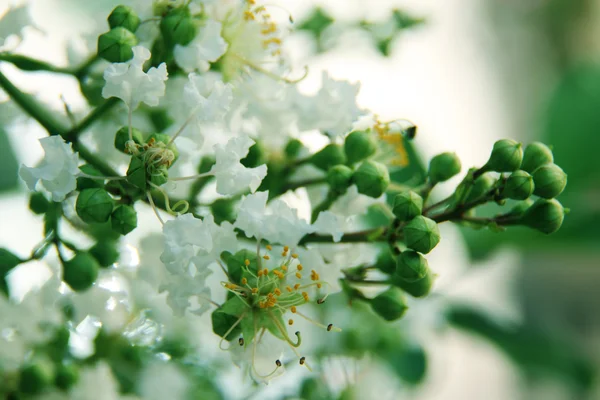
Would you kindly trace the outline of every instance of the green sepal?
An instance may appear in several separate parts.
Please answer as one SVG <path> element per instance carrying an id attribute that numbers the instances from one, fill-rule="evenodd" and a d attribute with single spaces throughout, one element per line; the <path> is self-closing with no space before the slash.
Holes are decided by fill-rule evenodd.
<path id="1" fill-rule="evenodd" d="M 109 24 L 110 28 L 122 27 L 128 30 L 133 33 L 137 30 L 141 22 L 139 17 L 131 7 L 126 6 L 122 5 L 119 5 L 113 9 L 107 20 Z"/>
<path id="2" fill-rule="evenodd" d="M 127 182 L 137 187 L 143 191 L 146 191 L 147 187 L 147 174 L 146 167 L 142 158 L 134 155 L 131 159 L 127 173 Z"/>
<path id="3" fill-rule="evenodd" d="M 440 240 L 441 236 L 436 222 L 431 219 L 420 215 L 412 219 L 404 228 L 404 241 L 409 248 L 422 253 L 429 253 L 432 249 L 436 247 Z"/>
<path id="4" fill-rule="evenodd" d="M 104 188 L 104 180 L 100 179 L 95 179 L 84 177 L 77 177 L 77 190 L 82 191 L 86 189 L 97 188 Z M 82 172 L 89 175 L 98 176 L 102 176 L 102 173 L 96 168 L 92 165 L 88 164 L 83 164 L 79 168 Z"/>
<path id="5" fill-rule="evenodd" d="M 250 279 L 245 274 L 242 267 L 246 267 L 244 263 L 246 259 L 250 261 L 250 263 L 247 267 L 249 271 L 256 275 L 258 271 L 258 262 L 256 252 L 244 249 L 233 254 L 229 252 L 222 252 L 221 257 L 227 266 L 227 270 L 232 283 L 240 284 L 242 277 L 246 277 L 250 283 Z"/>
<path id="6" fill-rule="evenodd" d="M 121 63 L 126 62 L 133 58 L 133 52 L 132 48 L 138 44 L 138 40 L 134 34 L 128 30 L 122 27 L 116 27 L 98 37 L 97 54 L 102 58 L 112 63 Z"/>

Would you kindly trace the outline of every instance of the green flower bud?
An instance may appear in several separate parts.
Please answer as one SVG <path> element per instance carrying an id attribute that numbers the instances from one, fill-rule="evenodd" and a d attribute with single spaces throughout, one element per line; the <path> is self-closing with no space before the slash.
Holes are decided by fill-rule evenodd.
<path id="1" fill-rule="evenodd" d="M 504 197 L 516 200 L 524 200 L 528 198 L 532 195 L 534 190 L 534 186 L 533 177 L 528 173 L 522 170 L 517 170 L 510 175 L 507 180 L 502 194 Z"/>
<path id="2" fill-rule="evenodd" d="M 148 175 L 150 179 L 150 182 L 155 185 L 160 186 L 164 185 L 168 180 L 168 175 L 169 177 L 167 166 L 162 166 L 154 168 L 150 168 L 151 171 L 149 171 Z"/>
<path id="3" fill-rule="evenodd" d="M 519 169 L 523 158 L 523 153 L 522 144 L 510 139 L 503 139 L 494 143 L 493 149 L 490 157 L 484 168 L 488 170 L 499 172 L 511 172 Z"/>
<path id="4" fill-rule="evenodd" d="M 120 254 L 118 250 L 115 242 L 108 240 L 101 240 L 88 250 L 91 255 L 96 259 L 101 267 L 108 267 L 115 263 L 118 259 Z"/>
<path id="5" fill-rule="evenodd" d="M 162 19 L 160 23 L 160 30 L 167 42 L 174 46 L 175 44 L 186 45 L 190 43 L 195 38 L 197 30 L 195 22 L 188 7 L 171 9 Z"/>
<path id="6" fill-rule="evenodd" d="M 395 276 L 398 278 L 408 282 L 412 282 L 420 280 L 426 276 L 429 269 L 427 259 L 420 254 L 414 251 L 406 250 L 399 255 L 395 267 Z"/>
<path id="7" fill-rule="evenodd" d="M 63 280 L 75 291 L 84 291 L 91 287 L 97 278 L 99 270 L 99 265 L 95 258 L 87 252 L 79 252 L 70 260 L 63 262 Z"/>
<path id="8" fill-rule="evenodd" d="M 404 237 L 406 245 L 413 250 L 426 254 L 430 252 L 440 241 L 440 233 L 436 222 L 426 217 L 419 215 L 411 220 L 404 228 Z"/>
<path id="9" fill-rule="evenodd" d="M 407 293 L 416 298 L 424 297 L 429 294 L 433 285 L 434 277 L 430 269 L 427 267 L 425 276 L 421 279 L 414 281 L 408 281 L 400 278 L 396 275 L 392 275 L 392 283 L 396 286 L 400 288 Z"/>
<path id="10" fill-rule="evenodd" d="M 226 221 L 233 222 L 236 217 L 236 211 L 235 209 L 236 201 L 230 198 L 221 198 L 216 200 L 211 204 L 210 209 L 216 223 L 221 224 L 221 222 Z"/>
<path id="11" fill-rule="evenodd" d="M 550 234 L 556 232 L 561 226 L 563 222 L 565 212 L 563 206 L 555 199 L 548 200 L 544 199 L 538 199 L 532 206 L 528 208 L 521 220 L 522 224 L 546 234 Z"/>
<path id="12" fill-rule="evenodd" d="M 103 34 L 98 37 L 98 47 L 97 52 L 100 57 L 112 63 L 120 63 L 125 62 L 133 58 L 133 52 L 132 48 L 138 44 L 138 40 L 134 34 L 128 30 L 122 27 L 112 28 L 109 32 Z"/>
<path id="13" fill-rule="evenodd" d="M 432 183 L 444 182 L 461 172 L 461 161 L 455 153 L 445 152 L 447 153 L 442 153 L 432 158 L 429 165 L 428 175 Z"/>
<path id="14" fill-rule="evenodd" d="M 114 145 L 116 149 L 126 154 L 129 154 L 126 148 L 126 144 L 129 140 L 129 127 L 125 126 L 119 129 L 115 134 Z M 132 137 L 135 144 L 141 145 L 144 143 L 143 136 L 142 132 L 136 128 L 132 128 Z"/>
<path id="15" fill-rule="evenodd" d="M 535 186 L 534 194 L 540 197 L 548 199 L 558 196 L 565 189 L 567 182 L 567 176 L 561 168 L 555 164 L 546 164 L 534 171 L 532 175 Z"/>
<path id="16" fill-rule="evenodd" d="M 38 192 L 33 192 L 30 196 L 29 203 L 29 207 L 32 212 L 36 214 L 43 214 L 47 211 L 49 206 L 49 202 L 46 197 L 42 193 Z"/>
<path id="17" fill-rule="evenodd" d="M 99 77 L 89 76 L 90 75 L 83 77 L 79 80 L 79 84 L 81 92 L 91 106 L 98 106 L 107 99 L 103 99 L 102 92 L 103 88 L 106 82 L 103 78 Z"/>
<path id="18" fill-rule="evenodd" d="M 304 145 L 300 140 L 296 139 L 291 139 L 286 145 L 284 151 L 287 157 L 294 158 L 299 155 L 299 154 L 304 147 Z"/>
<path id="19" fill-rule="evenodd" d="M 122 235 L 126 235 L 132 231 L 137 227 L 137 214 L 135 210 L 132 206 L 122 204 L 116 207 L 111 216 L 111 221 L 112 229 Z"/>
<path id="20" fill-rule="evenodd" d="M 137 14 L 129 6 L 119 5 L 112 11 L 108 18 L 108 21 L 110 28 L 123 27 L 131 32 L 135 32 L 140 25 L 141 21 Z"/>
<path id="21" fill-rule="evenodd" d="M 131 157 L 129 166 L 126 174 L 127 176 L 127 182 L 135 186 L 144 191 L 146 190 L 147 184 L 147 173 L 146 166 L 142 158 L 137 156 Z"/>
<path id="22" fill-rule="evenodd" d="M 354 131 L 347 136 L 344 143 L 344 150 L 349 164 L 354 164 L 367 158 L 374 154 L 377 150 L 377 142 L 373 134 L 365 131 Z"/>
<path id="23" fill-rule="evenodd" d="M 392 210 L 397 219 L 401 221 L 409 221 L 417 216 L 421 215 L 423 206 L 423 201 L 422 197 L 418 194 L 412 191 L 407 191 L 397 195 L 394 199 L 393 209 Z"/>
<path id="24" fill-rule="evenodd" d="M 533 142 L 526 147 L 524 153 L 523 160 L 520 168 L 525 171 L 531 173 L 540 167 L 546 164 L 553 163 L 553 154 L 550 148 L 544 144 L 540 142 Z"/>
<path id="25" fill-rule="evenodd" d="M 109 218 L 114 206 L 114 201 L 105 189 L 97 188 L 93 188 L 91 189 L 85 189 L 79 193 L 75 207 L 78 215 L 85 223 L 102 223 L 108 221 Z"/>
<path id="26" fill-rule="evenodd" d="M 472 185 L 471 189 L 464 202 L 466 204 L 479 200 L 490 192 L 496 183 L 497 179 L 490 173 L 484 173 L 475 180 Z"/>
<path id="27" fill-rule="evenodd" d="M 352 181 L 357 187 L 359 193 L 375 198 L 380 197 L 386 190 L 390 182 L 389 172 L 386 166 L 380 163 L 369 160 L 363 162 L 360 166 L 354 173 L 352 177 Z"/>
<path id="28" fill-rule="evenodd" d="M 379 253 L 376 261 L 374 266 L 381 271 L 387 274 L 392 275 L 396 270 L 396 260 L 389 249 L 384 249 Z"/>
<path id="29" fill-rule="evenodd" d="M 399 289 L 392 286 L 371 300 L 371 306 L 375 312 L 387 321 L 393 321 L 402 317 L 408 308 L 403 292 Z"/>
<path id="30" fill-rule="evenodd" d="M 53 375 L 52 366 L 47 360 L 38 360 L 35 362 L 21 367 L 19 374 L 19 392 L 30 395 L 34 395 L 39 394 L 45 390 L 52 382 Z"/>
<path id="31" fill-rule="evenodd" d="M 327 181 L 332 191 L 339 193 L 344 193 L 351 184 L 353 172 L 350 168 L 344 165 L 336 165 L 328 170 L 327 177 Z"/>
<path id="32" fill-rule="evenodd" d="M 517 202 L 511 210 L 505 215 L 516 216 L 522 216 L 534 203 L 534 201 L 530 199 L 528 199 Z"/>
<path id="33" fill-rule="evenodd" d="M 104 180 L 100 179 L 95 179 L 84 177 L 77 177 L 77 190 L 81 192 L 86 189 L 100 188 L 104 188 Z M 84 173 L 89 175 L 98 176 L 102 176 L 101 172 L 93 166 L 89 164 L 84 164 L 78 168 Z"/>
<path id="34" fill-rule="evenodd" d="M 54 380 L 55 385 L 60 389 L 67 390 L 71 388 L 79 379 L 79 371 L 75 364 L 62 364 L 58 366 Z"/>
<path id="35" fill-rule="evenodd" d="M 310 162 L 317 167 L 321 169 L 326 171 L 333 166 L 346 163 L 346 157 L 343 148 L 339 145 L 333 144 L 329 144 L 322 149 L 318 152 L 314 154 L 310 157 Z"/>
<path id="36" fill-rule="evenodd" d="M 20 258 L 8 250 L 4 248 L 0 248 L 0 273 L 4 272 L 8 272 L 10 270 L 23 262 Z"/>

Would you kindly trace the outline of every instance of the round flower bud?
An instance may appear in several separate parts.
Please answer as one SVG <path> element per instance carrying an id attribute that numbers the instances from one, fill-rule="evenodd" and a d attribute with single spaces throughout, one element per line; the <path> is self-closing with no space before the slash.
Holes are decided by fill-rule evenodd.
<path id="1" fill-rule="evenodd" d="M 115 134 L 114 145 L 116 149 L 122 152 L 127 154 L 128 152 L 126 148 L 126 144 L 129 140 L 129 127 L 125 126 L 119 129 Z M 143 136 L 142 132 L 136 128 L 132 128 L 132 136 L 133 140 L 136 144 L 141 145 L 144 143 Z"/>
<path id="2" fill-rule="evenodd" d="M 346 163 L 346 157 L 343 148 L 339 145 L 333 144 L 329 144 L 319 151 L 310 157 L 310 163 L 321 169 L 326 171 L 333 166 Z"/>
<path id="3" fill-rule="evenodd" d="M 461 161 L 455 153 L 446 152 L 435 156 L 430 161 L 428 173 L 429 178 L 433 184 L 446 181 L 461 172 Z"/>
<path id="4" fill-rule="evenodd" d="M 110 28 L 123 27 L 131 32 L 135 32 L 140 25 L 141 21 L 137 14 L 129 6 L 119 5 L 112 11 L 108 18 L 108 21 Z"/>
<path id="5" fill-rule="evenodd" d="M 392 210 L 397 219 L 401 221 L 408 221 L 422 214 L 423 201 L 422 197 L 418 194 L 412 191 L 407 191 L 397 195 L 394 199 L 393 209 Z"/>
<path id="6" fill-rule="evenodd" d="M 339 193 L 344 193 L 351 184 L 353 172 L 350 168 L 344 165 L 336 165 L 328 170 L 327 177 L 327 181 L 332 191 Z"/>
<path id="7" fill-rule="evenodd" d="M 522 170 L 517 170 L 510 175 L 507 180 L 504 188 L 502 194 L 504 197 L 516 200 L 524 200 L 528 198 L 532 195 L 534 190 L 534 186 L 533 177 L 528 173 Z"/>
<path id="8" fill-rule="evenodd" d="M 47 211 L 49 206 L 49 202 L 43 194 L 39 192 L 33 192 L 30 196 L 29 203 L 29 207 L 32 212 L 36 214 L 43 214 Z"/>
<path id="9" fill-rule="evenodd" d="M 291 139 L 286 145 L 284 151 L 287 157 L 293 157 L 291 158 L 298 156 L 300 152 L 304 147 L 304 145 L 300 140 L 296 139 Z"/>
<path id="10" fill-rule="evenodd" d="M 374 266 L 381 271 L 387 274 L 392 275 L 396 270 L 396 260 L 393 256 L 390 250 L 384 249 L 379 253 Z"/>
<path id="11" fill-rule="evenodd" d="M 135 210 L 132 206 L 122 204 L 116 207 L 111 216 L 111 221 L 112 229 L 122 235 L 126 235 L 132 231 L 137 227 L 137 214 Z"/>
<path id="12" fill-rule="evenodd" d="M 100 57 L 112 63 L 120 63 L 125 62 L 133 58 L 133 52 L 132 48 L 137 45 L 138 41 L 135 35 L 128 30 L 122 27 L 116 27 L 98 37 L 98 45 L 97 52 Z"/>
<path id="13" fill-rule="evenodd" d="M 387 321 L 393 321 L 402 317 L 408 308 L 403 291 L 393 286 L 371 300 L 371 306 L 375 312 Z"/>
<path id="14" fill-rule="evenodd" d="M 546 164 L 553 163 L 553 154 L 550 148 L 546 145 L 540 142 L 533 142 L 526 147 L 524 153 L 523 160 L 520 169 L 525 171 L 531 173 L 540 167 Z"/>
<path id="15" fill-rule="evenodd" d="M 76 181 L 77 189 L 80 192 L 86 189 L 100 188 L 104 188 L 104 180 L 100 179 L 95 179 L 84 177 L 78 177 Z M 89 164 L 85 164 L 78 167 L 82 172 L 88 175 L 98 176 L 102 176 L 102 173 L 93 166 Z"/>
<path id="16" fill-rule="evenodd" d="M 55 385 L 62 390 L 67 390 L 71 388 L 78 381 L 79 377 L 79 372 L 77 368 L 74 364 L 62 364 L 58 366 L 54 380 Z"/>
<path id="17" fill-rule="evenodd" d="M 404 228 L 404 237 L 406 245 L 410 248 L 421 253 L 427 254 L 440 242 L 440 233 L 436 222 L 426 217 L 419 215 L 411 220 Z"/>
<path id="18" fill-rule="evenodd" d="M 399 255 L 395 267 L 395 276 L 400 279 L 410 282 L 417 281 L 425 277 L 429 268 L 426 258 L 414 251 L 406 250 Z"/>
<path id="19" fill-rule="evenodd" d="M 352 164 L 359 162 L 369 157 L 375 153 L 377 149 L 377 143 L 373 134 L 365 131 L 354 131 L 345 138 L 344 147 L 345 152 L 348 162 Z"/>
<path id="20" fill-rule="evenodd" d="M 516 216 L 522 216 L 534 203 L 534 201 L 530 199 L 528 199 L 517 202 L 511 210 L 505 215 Z"/>
<path id="21" fill-rule="evenodd" d="M 97 188 L 92 188 L 90 189 L 86 189 L 80 192 L 77 199 L 75 208 L 78 215 L 85 223 L 102 223 L 108 221 L 109 218 L 114 206 L 114 201 L 105 189 Z"/>
<path id="22" fill-rule="evenodd" d="M 538 199 L 532 206 L 527 209 L 521 220 L 522 224 L 546 234 L 550 234 L 556 232 L 561 226 L 563 222 L 565 212 L 563 207 L 557 200 L 553 199 L 549 200 L 545 199 Z"/>
<path id="23" fill-rule="evenodd" d="M 72 259 L 64 262 L 63 265 L 63 280 L 75 291 L 84 291 L 91 287 L 97 278 L 99 269 L 100 268 L 96 259 L 86 252 L 78 252 Z"/>
<path id="24" fill-rule="evenodd" d="M 558 196 L 565 189 L 567 182 L 567 176 L 561 168 L 555 164 L 546 164 L 534 171 L 532 175 L 535 186 L 534 194 L 540 197 L 548 199 Z"/>
<path id="25" fill-rule="evenodd" d="M 484 168 L 488 170 L 499 172 L 511 172 L 519 169 L 523 158 L 523 153 L 522 144 L 510 139 L 503 139 L 494 143 L 493 149 L 489 159 Z"/>
<path id="26" fill-rule="evenodd" d="M 497 179 L 490 173 L 485 173 L 480 176 L 474 181 L 470 191 L 465 200 L 464 203 L 468 204 L 473 202 L 479 200 L 490 192 L 496 183 Z"/>
<path id="27" fill-rule="evenodd" d="M 182 45 L 187 45 L 195 38 L 197 30 L 196 25 L 190 11 L 186 6 L 182 8 L 175 8 L 170 11 L 161 19 L 160 26 L 160 30 L 166 41 L 173 46 L 177 44 Z"/>
<path id="28" fill-rule="evenodd" d="M 360 166 L 354 173 L 352 177 L 352 181 L 357 187 L 359 193 L 375 198 L 380 197 L 385 191 L 389 185 L 390 181 L 389 173 L 386 166 L 380 163 L 369 160 L 363 162 Z"/>
<path id="29" fill-rule="evenodd" d="M 19 392 L 24 394 L 35 395 L 44 391 L 52 382 L 53 375 L 52 366 L 49 361 L 43 360 L 39 360 L 35 362 L 21 367 L 19 374 Z"/>
<path id="30" fill-rule="evenodd" d="M 115 263 L 118 259 L 120 254 L 117 248 L 116 243 L 110 240 L 100 240 L 93 246 L 88 251 L 98 262 L 101 267 L 108 267 Z"/>

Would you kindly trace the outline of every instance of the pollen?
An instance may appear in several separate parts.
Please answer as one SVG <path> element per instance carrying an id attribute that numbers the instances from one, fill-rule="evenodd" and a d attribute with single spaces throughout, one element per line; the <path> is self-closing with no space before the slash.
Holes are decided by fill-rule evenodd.
<path id="1" fill-rule="evenodd" d="M 320 288 L 318 289 L 322 288 L 322 284 L 321 283 L 318 283 L 316 284 L 317 288 Z"/>
<path id="2" fill-rule="evenodd" d="M 291 306 L 290 310 L 292 313 L 296 313 L 297 311 L 296 306 Z"/>
<path id="3" fill-rule="evenodd" d="M 297 290 L 298 290 L 301 285 L 298 283 L 294 285 L 294 289 Z"/>
<path id="4" fill-rule="evenodd" d="M 245 10 L 244 15 L 245 20 L 255 20 L 255 15 L 250 11 L 246 11 Z"/>
<path id="5" fill-rule="evenodd" d="M 266 249 L 270 251 L 272 250 L 272 246 L 270 245 L 266 245 Z"/>
<path id="6" fill-rule="evenodd" d="M 295 259 L 299 258 L 298 257 L 298 254 L 296 253 L 292 253 L 291 257 Z"/>
<path id="7" fill-rule="evenodd" d="M 247 278 L 242 278 L 241 280 L 241 284 L 246 285 L 247 283 Z"/>
<path id="8" fill-rule="evenodd" d="M 276 270 L 273 270 L 273 272 L 279 279 L 283 279 L 284 278 L 284 274 L 280 271 Z"/>
<path id="9" fill-rule="evenodd" d="M 258 270 L 257 275 L 259 277 L 260 277 L 264 274 L 263 271 L 264 270 Z"/>
<path id="10" fill-rule="evenodd" d="M 300 272 L 296 272 L 295 276 L 299 279 L 303 278 L 302 277 L 302 274 Z"/>
<path id="11" fill-rule="evenodd" d="M 302 271 L 303 267 L 302 264 L 298 264 L 297 266 L 297 270 L 300 271 Z"/>
<path id="12" fill-rule="evenodd" d="M 287 271 L 288 269 L 289 268 L 285 265 L 282 265 L 281 268 L 283 271 Z"/>
<path id="13" fill-rule="evenodd" d="M 230 283 L 226 283 L 225 286 L 227 289 L 231 289 L 232 290 L 237 288 L 237 285 Z"/>
<path id="14" fill-rule="evenodd" d="M 275 288 L 274 290 L 274 294 L 277 296 L 280 296 L 282 293 L 280 289 L 279 288 Z"/>
<path id="15" fill-rule="evenodd" d="M 285 251 L 284 250 L 281 254 L 282 257 L 286 257 L 287 256 L 287 252 Z"/>
<path id="16" fill-rule="evenodd" d="M 289 250 L 289 246 L 284 246 L 283 250 L 285 251 L 283 252 L 288 252 Z"/>
<path id="17" fill-rule="evenodd" d="M 266 268 L 265 268 L 261 271 L 263 271 L 263 275 L 267 276 L 269 272 L 270 271 Z"/>
<path id="18" fill-rule="evenodd" d="M 289 319 L 288 321 L 288 325 L 291 325 L 289 326 L 293 325 L 294 322 L 293 319 Z"/>
<path id="19" fill-rule="evenodd" d="M 252 288 L 251 290 L 253 294 L 257 294 L 258 292 L 258 288 Z"/>
<path id="20" fill-rule="evenodd" d="M 293 291 L 292 287 L 288 286 L 286 286 L 286 290 L 291 293 Z"/>
<path id="21" fill-rule="evenodd" d="M 309 297 L 307 292 L 302 292 L 302 295 L 305 301 L 307 302 L 309 301 Z"/>
<path id="22" fill-rule="evenodd" d="M 251 265 L 250 264 L 250 260 L 249 259 L 245 259 L 244 261 L 244 265 L 247 266 Z"/>
<path id="23" fill-rule="evenodd" d="M 269 255 L 265 255 L 262 257 L 266 260 L 269 260 L 270 258 L 270 256 Z"/>

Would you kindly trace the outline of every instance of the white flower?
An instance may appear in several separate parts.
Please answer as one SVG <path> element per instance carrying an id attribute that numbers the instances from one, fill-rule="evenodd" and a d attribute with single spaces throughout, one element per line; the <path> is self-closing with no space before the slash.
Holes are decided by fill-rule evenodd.
<path id="1" fill-rule="evenodd" d="M 189 381 L 185 375 L 175 364 L 166 362 L 154 362 L 143 370 L 139 383 L 141 397 L 145 400 L 163 400 L 165 399 L 178 400 L 188 399 Z"/>
<path id="2" fill-rule="evenodd" d="M 237 237 L 232 224 L 226 221 L 222 222 L 220 226 L 215 223 L 213 215 L 207 215 L 202 222 L 203 228 L 209 232 L 211 239 L 210 246 L 206 245 L 198 251 L 196 256 L 192 260 L 196 266 L 197 270 L 203 268 L 214 262 L 220 258 L 220 254 L 225 251 L 235 252 L 237 249 Z"/>
<path id="3" fill-rule="evenodd" d="M 189 275 L 172 275 L 166 283 L 162 284 L 159 288 L 159 293 L 168 292 L 167 299 L 167 304 L 172 308 L 173 312 L 176 316 L 183 316 L 188 309 L 192 306 L 190 299 L 194 296 L 199 307 L 189 311 L 197 315 L 201 315 L 210 308 L 210 304 L 211 292 L 210 288 L 206 286 L 206 278 L 213 272 L 207 269 L 195 273 L 193 277 Z"/>
<path id="4" fill-rule="evenodd" d="M 200 32 L 193 41 L 185 46 L 176 45 L 174 49 L 174 58 L 176 63 L 183 69 L 187 71 L 199 70 L 203 72 L 207 71 L 210 67 L 209 62 L 215 62 L 224 54 L 228 46 L 227 42 L 222 38 L 221 34 L 222 24 L 213 20 L 207 20 L 205 24 L 200 30 Z"/>
<path id="5" fill-rule="evenodd" d="M 323 72 L 323 79 L 322 87 L 316 95 L 308 97 L 304 96 L 299 96 L 297 102 L 299 109 L 299 127 L 301 131 L 314 129 L 318 129 L 329 136 L 342 136 L 351 130 L 353 124 L 358 118 L 362 114 L 356 103 L 356 98 L 361 84 L 351 84 L 346 81 L 337 81 L 329 77 L 327 72 Z"/>
<path id="6" fill-rule="evenodd" d="M 232 92 L 232 86 L 216 79 L 191 73 L 188 77 L 188 81 L 184 88 L 183 96 L 184 104 L 188 117 L 187 125 L 182 133 L 198 142 L 201 146 L 203 139 L 201 133 L 203 125 L 213 123 L 222 123 L 229 110 L 233 99 Z"/>
<path id="7" fill-rule="evenodd" d="M 27 26 L 32 25 L 32 20 L 29 11 L 29 5 L 24 4 L 20 6 L 9 8 L 7 12 L 0 16 L 1 23 L 0 24 L 0 48 L 5 45 L 5 41 L 10 35 L 15 35 L 22 39 L 22 31 Z"/>
<path id="8" fill-rule="evenodd" d="M 246 343 L 245 346 L 232 346 L 230 352 L 233 362 L 254 379 L 257 383 L 267 383 L 271 380 L 285 373 L 285 366 L 277 367 L 276 360 L 283 362 L 284 351 L 286 349 L 283 341 L 273 336 L 268 332 L 263 335 L 256 333 L 251 343 Z"/>
<path id="9" fill-rule="evenodd" d="M 345 217 L 337 215 L 332 212 L 328 211 L 324 211 L 319 213 L 317 219 L 313 225 L 314 231 L 317 232 L 330 234 L 333 238 L 334 242 L 339 242 L 343 235 L 349 224 L 349 217 Z"/>
<path id="10" fill-rule="evenodd" d="M 70 399 L 75 400 L 117 400 L 121 398 L 118 384 L 111 371 L 110 367 L 104 362 L 100 361 L 92 367 L 82 368 L 80 374 L 78 381 L 70 393 Z"/>
<path id="11" fill-rule="evenodd" d="M 165 62 L 161 63 L 158 68 L 154 67 L 150 68 L 146 74 L 143 69 L 144 62 L 149 60 L 151 55 L 149 50 L 141 46 L 135 46 L 133 50 L 134 55 L 132 60 L 124 63 L 114 63 L 107 68 L 104 73 L 104 78 L 106 82 L 102 92 L 104 98 L 116 97 L 122 99 L 128 106 L 130 110 L 134 110 L 143 102 L 150 106 L 157 106 L 159 102 L 159 98 L 163 96 L 165 92 L 165 82 L 168 76 Z"/>
<path id="12" fill-rule="evenodd" d="M 264 239 L 270 242 L 291 246 L 295 246 L 303 236 L 313 231 L 311 225 L 306 221 L 298 217 L 297 210 L 289 207 L 284 201 L 277 199 L 273 201 L 267 206 L 268 192 L 257 192 L 257 193 L 245 196 L 240 203 L 238 217 L 234 226 L 244 231 L 247 237 L 252 237 Z"/>
<path id="13" fill-rule="evenodd" d="M 56 202 L 63 201 L 68 194 L 76 189 L 76 176 L 79 171 L 78 166 L 79 162 L 77 154 L 74 153 L 70 144 L 65 143 L 61 137 L 57 136 L 51 136 L 39 140 L 44 150 L 45 154 L 44 158 L 39 166 L 34 168 L 22 165 L 20 171 L 20 176 L 25 182 L 30 190 L 35 190 L 37 184 L 40 180 L 43 187 L 52 194 L 52 200 Z"/>
<path id="14" fill-rule="evenodd" d="M 267 174 L 267 166 L 263 165 L 253 168 L 247 168 L 239 161 L 247 156 L 250 148 L 255 142 L 247 136 L 243 136 L 230 139 L 224 146 L 219 144 L 214 146 L 216 162 L 210 172 L 215 176 L 217 183 L 217 192 L 224 195 L 233 195 L 239 193 L 248 187 L 253 194 Z"/>

